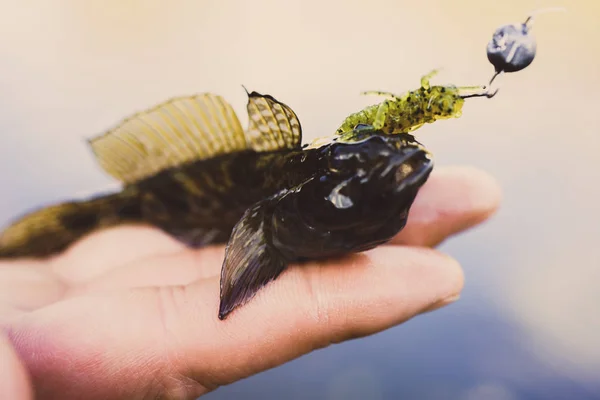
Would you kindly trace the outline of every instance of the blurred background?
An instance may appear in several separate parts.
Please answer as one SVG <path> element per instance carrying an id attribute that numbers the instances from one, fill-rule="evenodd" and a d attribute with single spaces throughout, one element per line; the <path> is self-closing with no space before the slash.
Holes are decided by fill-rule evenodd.
<path id="1" fill-rule="evenodd" d="M 418 130 L 418 138 L 433 151 L 438 166 L 469 163 L 493 174 L 501 183 L 505 195 L 501 210 L 487 224 L 447 241 L 441 248 L 462 262 L 466 275 L 466 286 L 460 302 L 377 335 L 334 346 L 207 395 L 205 399 L 441 399 L 445 400 L 600 399 L 600 166 L 599 112 L 600 108 L 600 1 L 469 0 L 444 1 L 362 0 L 201 0 L 106 0 L 102 1 L 58 0 L 51 2 L 0 2 L 0 224 L 31 208 L 106 189 L 115 183 L 98 168 L 84 141 L 117 123 L 123 117 L 174 96 L 212 90 L 232 102 L 244 124 L 246 96 L 241 86 L 272 95 L 291 106 L 300 116 L 306 141 L 333 133 L 345 116 L 381 99 L 358 95 L 365 90 L 403 91 L 417 88 L 420 76 L 434 68 L 442 68 L 434 83 L 472 85 L 485 84 L 493 72 L 484 49 L 494 30 L 502 24 L 522 22 L 533 9 L 566 5 L 568 12 L 539 15 L 533 29 L 538 41 L 538 56 L 527 70 L 503 76 L 501 93 L 492 100 L 477 99 L 467 102 L 461 119 L 438 122 Z"/>

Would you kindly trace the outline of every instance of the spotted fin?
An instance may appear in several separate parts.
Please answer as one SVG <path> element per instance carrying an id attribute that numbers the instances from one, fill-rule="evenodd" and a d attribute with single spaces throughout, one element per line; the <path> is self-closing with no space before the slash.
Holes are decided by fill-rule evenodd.
<path id="1" fill-rule="evenodd" d="M 221 276 L 219 319 L 223 320 L 235 308 L 247 302 L 264 286 L 271 281 L 277 278 L 287 265 L 287 262 L 273 245 L 270 238 L 271 234 L 267 220 L 271 213 L 271 206 L 278 196 L 276 196 L 257 203 L 246 211 L 233 230 L 226 248 L 224 262 L 222 267 Z"/>
<path id="2" fill-rule="evenodd" d="M 302 138 L 302 133 L 300 121 L 294 111 L 288 106 L 280 102 L 271 96 L 261 94 L 256 92 L 248 93 L 249 97 L 247 107 L 249 118 L 249 126 L 247 132 L 247 137 L 252 148 L 257 151 L 270 151 L 284 149 L 296 149 L 301 146 Z"/>
<path id="3" fill-rule="evenodd" d="M 178 97 L 131 116 L 109 131 L 90 140 L 91 147 L 99 163 L 106 172 L 124 183 L 132 183 L 162 170 L 189 162 L 213 157 L 222 154 L 247 149 L 248 145 L 245 133 L 232 107 L 220 96 L 208 93 L 187 97 Z"/>

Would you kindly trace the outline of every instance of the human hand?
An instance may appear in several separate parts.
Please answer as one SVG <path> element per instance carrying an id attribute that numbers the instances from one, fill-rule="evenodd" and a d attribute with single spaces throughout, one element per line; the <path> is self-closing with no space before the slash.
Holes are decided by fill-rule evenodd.
<path id="1" fill-rule="evenodd" d="M 86 399 L 130 399 L 163 398 L 193 399 L 214 389 L 284 363 L 311 351 L 339 342 L 372 334 L 399 324 L 419 314 L 449 304 L 458 297 L 463 285 L 462 271 L 456 261 L 430 248 L 451 235 L 484 221 L 497 209 L 500 194 L 497 183 L 483 173 L 469 168 L 438 168 L 421 190 L 412 209 L 407 227 L 390 243 L 369 251 L 334 260 L 315 262 L 289 268 L 279 278 L 262 289 L 249 303 L 237 309 L 222 322 L 217 318 L 220 272 L 224 251 L 223 246 L 191 250 L 157 230 L 139 227 L 123 227 L 96 233 L 82 240 L 62 255 L 48 261 L 16 261 L 0 263 L 0 324 L 8 340 L 0 340 L 0 399 L 26 399 L 34 391 L 37 398 Z"/>

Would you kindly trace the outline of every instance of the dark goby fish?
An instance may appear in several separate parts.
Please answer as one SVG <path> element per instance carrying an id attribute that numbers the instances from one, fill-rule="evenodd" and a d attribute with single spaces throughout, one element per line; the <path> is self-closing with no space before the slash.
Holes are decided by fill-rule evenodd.
<path id="1" fill-rule="evenodd" d="M 247 302 L 263 286 L 275 278 L 291 263 L 367 250 L 388 241 L 405 226 L 410 208 L 420 187 L 425 183 L 433 167 L 429 152 L 410 135 L 387 135 L 369 126 L 359 126 L 347 142 L 338 137 L 319 147 L 303 148 L 300 122 L 292 109 L 272 97 L 252 92 L 248 100 L 249 126 L 245 132 L 232 108 L 219 96 L 208 94 L 174 99 L 126 119 L 114 129 L 89 141 L 101 167 L 124 184 L 122 191 L 45 208 L 25 216 L 7 228 L 0 237 L 0 258 L 45 257 L 60 253 L 83 236 L 95 230 L 121 224 L 147 224 L 157 227 L 192 247 L 227 242 L 221 277 L 219 318 L 224 319 L 234 308 Z"/>

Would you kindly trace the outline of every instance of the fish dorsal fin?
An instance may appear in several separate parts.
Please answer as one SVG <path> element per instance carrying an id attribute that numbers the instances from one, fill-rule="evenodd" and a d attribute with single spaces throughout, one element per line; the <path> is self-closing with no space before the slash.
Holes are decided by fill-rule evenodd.
<path id="1" fill-rule="evenodd" d="M 209 93 L 204 93 L 192 96 L 174 98 L 145 111 L 140 112 L 127 118 L 114 128 L 88 141 L 101 167 L 112 176 L 125 183 L 131 183 L 152 175 L 162 170 L 189 162 L 213 157 L 217 155 L 248 149 L 249 145 L 244 131 L 233 108 L 220 96 Z"/>
<path id="2" fill-rule="evenodd" d="M 278 101 L 270 95 L 263 95 L 257 92 L 247 93 L 249 97 L 247 107 L 249 118 L 249 126 L 246 134 L 251 147 L 256 151 L 269 151 L 285 149 L 293 149 L 300 148 L 302 140 L 302 133 L 300 121 L 294 111 L 287 105 Z"/>

